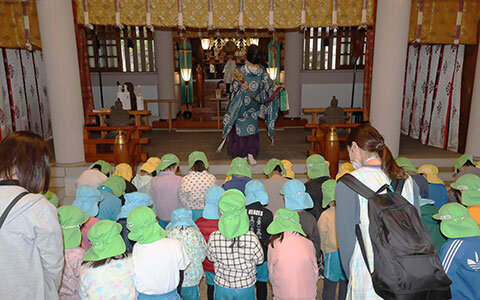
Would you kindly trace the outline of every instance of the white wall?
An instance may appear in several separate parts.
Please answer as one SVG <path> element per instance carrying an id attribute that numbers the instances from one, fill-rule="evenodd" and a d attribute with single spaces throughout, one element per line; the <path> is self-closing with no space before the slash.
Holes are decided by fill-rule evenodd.
<path id="1" fill-rule="evenodd" d="M 302 94 L 301 98 L 302 102 L 302 108 L 318 108 L 329 107 L 331 98 L 334 96 L 339 100 L 339 106 L 344 107 L 350 107 L 351 103 L 352 86 L 353 78 L 353 70 L 337 70 L 333 71 L 301 71 L 300 78 L 302 86 Z M 354 107 L 362 107 L 363 91 L 363 70 L 357 70 L 356 78 L 354 102 Z"/>

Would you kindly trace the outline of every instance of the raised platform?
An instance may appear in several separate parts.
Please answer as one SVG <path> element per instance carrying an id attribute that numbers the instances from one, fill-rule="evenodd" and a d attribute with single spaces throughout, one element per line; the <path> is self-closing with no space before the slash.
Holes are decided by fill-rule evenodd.
<path id="1" fill-rule="evenodd" d="M 215 152 L 221 141 L 221 130 L 203 129 L 204 130 L 179 130 L 172 132 L 165 130 L 154 130 L 146 135 L 150 137 L 150 144 L 145 146 L 145 150 L 151 156 L 161 156 L 167 153 L 175 153 L 181 160 L 180 175 L 188 174 L 187 157 L 193 150 L 205 151 L 210 163 L 210 172 L 217 177 L 219 185 L 223 184 L 232 159 L 226 154 L 226 146 L 220 154 Z M 251 167 L 254 179 L 264 179 L 263 168 L 270 158 L 287 159 L 293 163 L 293 169 L 296 174 L 296 178 L 302 181 L 307 181 L 305 163 L 309 147 L 309 143 L 305 142 L 305 136 L 310 132 L 302 128 L 280 128 L 275 131 L 275 145 L 272 147 L 264 129 L 260 131 L 260 152 L 257 158 L 258 164 Z M 413 139 L 402 136 L 400 154 L 410 158 L 416 167 L 428 163 L 437 165 L 440 170 L 439 177 L 444 180 L 447 186 L 453 181 L 453 165 L 456 158 L 461 154 L 423 145 Z M 81 164 L 72 166 L 63 166 L 53 165 L 52 170 L 51 190 L 58 194 L 62 204 L 69 204 L 73 202 L 75 194 L 75 179 L 91 164 Z"/>

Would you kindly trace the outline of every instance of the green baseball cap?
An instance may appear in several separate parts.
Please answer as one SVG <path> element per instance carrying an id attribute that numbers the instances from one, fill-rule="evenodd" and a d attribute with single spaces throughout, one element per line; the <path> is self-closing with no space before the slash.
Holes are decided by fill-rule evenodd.
<path id="1" fill-rule="evenodd" d="M 458 203 L 447 203 L 440 208 L 437 214 L 433 215 L 433 218 L 437 220 L 441 220 L 441 224 L 440 227 L 442 234 L 449 238 L 460 238 L 467 237 L 480 236 L 480 230 L 475 220 L 471 218 L 468 209 L 464 206 Z"/>
<path id="2" fill-rule="evenodd" d="M 131 240 L 137 241 L 140 244 L 147 244 L 155 242 L 162 239 L 166 237 L 166 233 L 164 229 L 158 224 L 155 214 L 151 208 L 144 206 L 138 206 L 132 210 L 128 216 L 127 221 L 127 227 L 130 231 L 127 237 Z"/>
<path id="3" fill-rule="evenodd" d="M 102 220 L 95 223 L 88 231 L 87 236 L 92 245 L 88 251 L 83 256 L 82 261 L 97 261 L 119 255 L 125 253 L 126 247 L 123 239 L 120 234 L 122 230 L 122 225 L 110 220 Z"/>
<path id="4" fill-rule="evenodd" d="M 59 203 L 59 199 L 57 195 L 49 190 L 47 192 L 43 194 L 50 203 L 52 204 L 56 207 L 58 207 Z"/>
<path id="5" fill-rule="evenodd" d="M 324 157 L 318 154 L 313 154 L 307 158 L 306 163 L 307 170 L 307 174 L 310 179 L 315 179 L 321 177 L 330 176 L 329 167 L 329 162 L 324 159 Z"/>
<path id="6" fill-rule="evenodd" d="M 208 160 L 204 152 L 198 151 L 194 151 L 189 155 L 188 160 L 189 164 L 189 168 L 192 168 L 196 161 L 202 161 L 204 164 L 205 168 L 207 168 L 208 170 L 209 164 Z"/>
<path id="7" fill-rule="evenodd" d="M 95 165 L 99 165 L 101 166 L 101 170 L 100 170 L 103 174 L 107 174 L 112 172 L 112 168 L 111 164 L 103 160 L 96 160 L 98 161 L 94 162 L 90 168 L 91 168 Z"/>
<path id="8" fill-rule="evenodd" d="M 396 159 L 396 161 L 397 165 L 403 168 L 405 171 L 409 172 L 418 173 L 418 171 L 416 167 L 412 164 L 411 160 L 405 157 L 400 157 Z"/>
<path id="9" fill-rule="evenodd" d="M 466 174 L 459 177 L 455 182 L 451 184 L 451 187 L 457 190 L 461 191 L 462 198 L 461 201 L 465 206 L 473 206 L 480 205 L 480 177 L 476 175 L 472 174 Z"/>
<path id="10" fill-rule="evenodd" d="M 281 233 L 288 231 L 293 231 L 299 233 L 304 236 L 307 236 L 303 230 L 299 220 L 299 216 L 297 212 L 292 210 L 281 208 L 276 211 L 274 218 L 271 224 L 267 227 L 267 231 L 270 235 Z"/>
<path id="11" fill-rule="evenodd" d="M 179 165 L 180 162 L 178 158 L 175 154 L 169 153 L 170 154 L 166 154 L 161 157 L 161 161 L 156 170 L 159 171 L 163 171 L 168 167 L 173 164 L 175 164 Z"/>
<path id="12" fill-rule="evenodd" d="M 88 214 L 84 213 L 78 208 L 72 205 L 66 205 L 60 207 L 57 211 L 59 219 L 60 224 L 62 229 L 63 243 L 65 249 L 71 249 L 79 246 L 81 242 L 81 235 L 80 226 L 86 222 L 87 222 L 90 217 Z"/>
<path id="13" fill-rule="evenodd" d="M 287 173 L 286 172 L 283 164 L 279 159 L 273 158 L 268 161 L 263 170 L 264 170 L 265 175 L 269 175 L 278 165 L 281 169 L 283 174 Z"/>
<path id="14" fill-rule="evenodd" d="M 118 175 L 113 175 L 108 178 L 101 186 L 104 186 L 109 188 L 116 197 L 119 197 L 123 195 L 125 191 L 126 187 L 126 183 L 124 178 Z"/>
<path id="15" fill-rule="evenodd" d="M 248 177 L 252 178 L 252 173 L 249 167 L 248 168 L 248 163 L 246 159 L 238 157 L 237 157 L 232 160 L 230 169 L 229 170 L 226 175 L 228 176 L 232 175 L 236 175 Z"/>
<path id="16" fill-rule="evenodd" d="M 472 156 L 468 154 L 464 154 L 455 160 L 454 167 L 455 173 L 457 173 L 459 168 L 463 166 L 469 161 L 474 165 L 477 166 L 478 164 L 478 163 L 474 161 Z"/>
<path id="17" fill-rule="evenodd" d="M 323 183 L 321 187 L 322 189 L 322 193 L 323 197 L 322 202 L 322 208 L 326 208 L 330 202 L 335 201 L 335 196 L 336 180 L 332 179 L 329 179 Z"/>
<path id="18" fill-rule="evenodd" d="M 221 234 L 228 239 L 230 239 L 246 234 L 249 230 L 249 220 L 246 209 L 245 204 L 245 198 L 242 192 L 236 189 L 231 189 L 224 192 L 220 198 L 219 203 L 219 209 L 222 213 L 220 217 L 218 227 Z"/>

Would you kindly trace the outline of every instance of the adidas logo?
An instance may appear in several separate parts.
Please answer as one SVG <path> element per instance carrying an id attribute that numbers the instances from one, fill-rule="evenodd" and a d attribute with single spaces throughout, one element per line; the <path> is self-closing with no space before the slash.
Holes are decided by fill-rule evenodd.
<path id="1" fill-rule="evenodd" d="M 476 271 L 479 270 L 480 270 L 480 261 L 478 253 L 475 250 L 475 261 L 471 259 L 467 259 L 467 263 L 469 266 L 471 268 Z"/>

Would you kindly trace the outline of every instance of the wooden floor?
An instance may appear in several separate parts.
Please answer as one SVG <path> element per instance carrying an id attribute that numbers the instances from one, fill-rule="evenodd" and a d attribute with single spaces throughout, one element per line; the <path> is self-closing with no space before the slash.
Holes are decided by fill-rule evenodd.
<path id="1" fill-rule="evenodd" d="M 210 161 L 220 164 L 228 163 L 231 159 L 227 154 L 225 146 L 220 154 L 215 152 L 221 141 L 221 130 L 179 130 L 171 132 L 164 130 L 154 130 L 146 135 L 150 137 L 150 144 L 145 146 L 144 150 L 148 152 L 150 156 L 160 156 L 166 153 L 174 153 L 178 155 L 181 161 L 185 161 L 191 152 L 197 150 L 205 152 Z M 273 157 L 290 160 L 294 163 L 304 163 L 310 145 L 304 139 L 311 132 L 303 128 L 280 128 L 275 131 L 275 145 L 272 147 L 265 131 L 260 130 L 260 152 L 257 159 L 260 163 L 264 163 Z M 456 158 L 461 154 L 424 145 L 416 140 L 406 136 L 402 136 L 400 146 L 400 156 L 406 156 L 412 158 Z"/>

